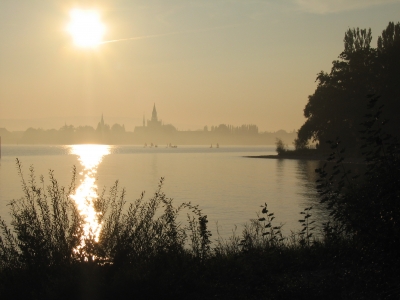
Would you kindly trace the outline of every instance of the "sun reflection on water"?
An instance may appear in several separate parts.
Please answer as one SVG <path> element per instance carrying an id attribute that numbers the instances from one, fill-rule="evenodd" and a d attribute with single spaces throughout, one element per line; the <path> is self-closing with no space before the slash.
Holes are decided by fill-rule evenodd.
<path id="1" fill-rule="evenodd" d="M 83 236 L 79 247 L 74 251 L 82 252 L 86 244 L 86 239 L 92 239 L 96 242 L 98 242 L 102 226 L 102 225 L 99 221 L 99 213 L 95 211 L 94 200 L 98 197 L 97 190 L 97 185 L 95 185 L 97 169 L 104 156 L 110 154 L 110 146 L 106 145 L 72 145 L 70 148 L 70 154 L 77 155 L 80 162 L 84 169 L 79 175 L 83 175 L 83 179 L 81 181 L 74 194 L 70 196 L 75 202 L 84 222 L 82 227 L 83 231 Z"/>

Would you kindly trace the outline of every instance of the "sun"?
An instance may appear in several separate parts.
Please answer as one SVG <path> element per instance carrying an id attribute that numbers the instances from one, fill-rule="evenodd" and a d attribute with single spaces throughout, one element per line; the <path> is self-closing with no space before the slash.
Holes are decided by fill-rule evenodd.
<path id="1" fill-rule="evenodd" d="M 88 48 L 97 46 L 102 42 L 105 31 L 105 25 L 101 22 L 100 13 L 94 10 L 74 9 L 70 11 L 70 22 L 67 27 L 67 31 L 72 35 L 73 41 L 76 46 Z"/>

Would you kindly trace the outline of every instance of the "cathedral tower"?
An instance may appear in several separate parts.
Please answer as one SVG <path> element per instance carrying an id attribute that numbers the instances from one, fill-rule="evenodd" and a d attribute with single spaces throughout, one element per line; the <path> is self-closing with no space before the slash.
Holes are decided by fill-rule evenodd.
<path id="1" fill-rule="evenodd" d="M 158 129 L 157 130 L 161 128 L 162 124 L 161 120 L 158 120 L 158 118 L 156 108 L 154 103 L 152 114 L 151 120 L 148 120 L 147 123 L 147 128 L 156 129 Z"/>
<path id="2" fill-rule="evenodd" d="M 155 102 L 154 104 L 152 114 L 152 116 L 151 121 L 156 122 L 158 121 L 157 113 L 155 105 Z"/>

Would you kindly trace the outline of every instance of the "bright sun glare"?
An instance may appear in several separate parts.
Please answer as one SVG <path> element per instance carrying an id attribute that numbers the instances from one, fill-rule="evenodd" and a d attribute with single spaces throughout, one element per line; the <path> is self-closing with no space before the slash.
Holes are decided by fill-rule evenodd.
<path id="1" fill-rule="evenodd" d="M 75 45 L 81 47 L 95 47 L 101 43 L 105 32 L 105 26 L 101 21 L 99 12 L 92 10 L 76 9 L 70 10 L 70 22 L 68 25 L 67 30 L 72 36 Z"/>
<path id="2" fill-rule="evenodd" d="M 83 236 L 80 244 L 75 251 L 80 252 L 85 256 L 84 248 L 86 244 L 86 239 L 93 238 L 95 242 L 98 242 L 102 226 L 102 225 L 99 221 L 99 212 L 97 212 L 94 206 L 94 201 L 98 198 L 96 182 L 96 177 L 97 169 L 104 156 L 110 154 L 110 146 L 104 145 L 72 145 L 70 149 L 70 153 L 78 156 L 80 162 L 84 169 L 80 174 L 83 178 L 80 185 L 76 189 L 75 193 L 69 196 L 75 201 L 79 212 L 83 218 L 84 221 L 83 226 Z"/>

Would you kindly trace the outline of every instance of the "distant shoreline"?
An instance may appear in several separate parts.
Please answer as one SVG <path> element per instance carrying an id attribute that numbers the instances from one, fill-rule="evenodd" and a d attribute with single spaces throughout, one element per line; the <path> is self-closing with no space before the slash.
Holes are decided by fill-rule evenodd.
<path id="1" fill-rule="evenodd" d="M 297 155 L 288 156 L 270 155 L 259 155 L 255 156 L 243 156 L 243 157 L 247 158 L 251 158 L 272 159 L 282 159 L 301 160 L 310 160 L 327 161 L 328 156 L 314 155 L 307 156 Z M 366 164 L 364 163 L 366 163 L 363 159 L 354 157 L 349 157 L 351 158 L 345 158 L 342 163 Z"/>
<path id="2" fill-rule="evenodd" d="M 256 156 L 242 156 L 244 157 L 249 158 L 253 158 L 272 159 L 288 159 L 307 160 L 325 160 L 327 159 L 322 157 L 316 156 L 300 156 L 302 155 L 294 156 L 288 156 L 270 155 L 258 155 Z"/>

